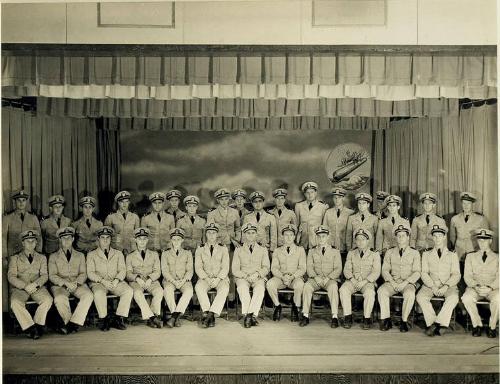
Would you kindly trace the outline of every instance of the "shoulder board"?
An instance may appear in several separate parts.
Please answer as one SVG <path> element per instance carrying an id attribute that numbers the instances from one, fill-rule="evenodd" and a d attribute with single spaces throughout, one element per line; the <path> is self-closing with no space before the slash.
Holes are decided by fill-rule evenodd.
<path id="1" fill-rule="evenodd" d="M 436 214 L 437 217 L 442 218 L 442 216 Z"/>
<path id="2" fill-rule="evenodd" d="M 414 247 L 410 246 L 409 248 L 414 250 L 418 250 Z"/>
<path id="3" fill-rule="evenodd" d="M 208 210 L 210 211 L 207 212 L 211 212 L 217 209 L 218 208 L 214 207 Z"/>
<path id="4" fill-rule="evenodd" d="M 220 246 L 225 247 L 225 245 L 224 244 L 219 242 L 220 243 L 216 243 Z"/>
<path id="5" fill-rule="evenodd" d="M 403 220 L 409 221 L 410 220 L 406 217 L 402 217 Z"/>
<path id="6" fill-rule="evenodd" d="M 483 214 L 479 212 L 473 212 L 478 215 L 483 216 Z"/>
<path id="7" fill-rule="evenodd" d="M 332 249 L 336 249 L 336 248 L 332 243 L 331 247 Z"/>

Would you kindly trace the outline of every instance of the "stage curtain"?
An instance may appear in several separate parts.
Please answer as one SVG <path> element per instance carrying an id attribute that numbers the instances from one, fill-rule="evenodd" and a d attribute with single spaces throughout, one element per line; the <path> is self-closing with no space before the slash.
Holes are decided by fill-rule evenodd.
<path id="1" fill-rule="evenodd" d="M 390 123 L 390 129 L 375 132 L 374 165 L 374 188 L 379 188 L 398 195 L 403 198 L 402 215 L 412 218 L 421 212 L 418 199 L 419 194 L 427 191 L 436 193 L 439 199 L 437 213 L 445 217 L 448 224 L 454 214 L 461 211 L 460 192 L 469 191 L 477 194 L 478 200 L 475 204 L 475 209 L 485 215 L 494 230 L 498 232 L 497 147 L 497 104 L 461 110 L 460 115 L 442 118 L 425 118 L 394 121 Z"/>
<path id="2" fill-rule="evenodd" d="M 8 107 L 2 109 L 2 173 L 3 207 L 4 213 L 13 209 L 13 203 L 10 197 L 12 191 L 22 187 L 29 191 L 31 198 L 31 208 L 38 214 L 48 215 L 48 198 L 54 194 L 63 194 L 67 202 L 65 214 L 72 219 L 78 211 L 78 199 L 82 193 L 89 193 L 95 196 L 98 190 L 97 177 L 96 129 L 94 119 L 75 119 L 48 117 L 44 118 L 38 117 L 29 112 Z"/>
<path id="3" fill-rule="evenodd" d="M 103 85 L 118 84 L 126 86 L 140 85 L 155 86 L 165 85 L 250 84 L 288 84 L 355 85 L 359 84 L 404 86 L 412 84 L 426 86 L 496 86 L 496 56 L 480 54 L 472 56 L 433 54 L 390 54 L 386 55 L 333 53 L 325 54 L 278 55 L 264 54 L 260 55 L 232 54 L 221 56 L 206 54 L 183 56 L 176 55 L 154 56 L 122 56 L 113 54 L 97 56 L 94 52 L 78 56 L 73 52 L 54 52 L 50 56 L 41 54 L 23 55 L 17 51 L 2 51 L 2 85 L 28 86 L 33 85 Z"/>

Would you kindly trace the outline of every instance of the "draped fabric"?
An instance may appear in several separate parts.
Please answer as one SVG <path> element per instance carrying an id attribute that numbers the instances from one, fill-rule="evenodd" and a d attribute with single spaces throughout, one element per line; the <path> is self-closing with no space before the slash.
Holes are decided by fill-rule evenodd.
<path id="1" fill-rule="evenodd" d="M 37 101 L 37 114 L 44 116 L 64 116 L 81 118 L 90 117 L 151 118 L 194 117 L 228 117 L 251 118 L 274 117 L 313 116 L 332 118 L 337 117 L 382 117 L 403 116 L 422 117 L 426 116 L 437 117 L 458 114 L 458 99 L 420 99 L 405 101 L 381 101 L 370 99 L 354 99 L 350 98 L 338 99 L 314 99 L 292 100 L 280 98 L 275 100 L 257 99 L 220 99 L 162 100 L 114 99 L 85 99 L 51 98 L 39 97 Z"/>
<path id="2" fill-rule="evenodd" d="M 64 194 L 67 203 L 65 211 L 67 216 L 74 217 L 78 211 L 78 198 L 84 193 L 89 193 L 95 196 L 98 189 L 97 180 L 98 166 L 96 148 L 96 129 L 94 120 L 87 119 L 43 118 L 35 116 L 28 112 L 11 108 L 2 108 L 2 171 L 3 201 L 4 213 L 14 209 L 10 196 L 12 191 L 23 187 L 31 194 L 31 208 L 38 214 L 48 215 L 48 198 L 54 194 Z"/>
<path id="3" fill-rule="evenodd" d="M 375 132 L 374 167 L 374 190 L 382 189 L 403 197 L 402 214 L 412 218 L 419 213 L 418 195 L 427 191 L 437 193 L 438 199 L 437 212 L 445 217 L 448 224 L 452 215 L 462 210 L 459 195 L 463 191 L 470 191 L 479 196 L 474 208 L 485 215 L 494 230 L 498 232 L 497 142 L 497 106 L 492 104 L 460 111 L 460 115 L 443 118 L 424 118 L 395 121 L 390 123 L 390 129 Z"/>

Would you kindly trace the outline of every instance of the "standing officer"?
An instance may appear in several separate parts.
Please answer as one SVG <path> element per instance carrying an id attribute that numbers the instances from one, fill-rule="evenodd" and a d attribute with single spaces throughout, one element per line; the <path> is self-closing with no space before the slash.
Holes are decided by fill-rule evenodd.
<path id="1" fill-rule="evenodd" d="M 413 307 L 415 299 L 416 285 L 420 277 L 421 267 L 421 262 L 420 253 L 409 246 L 410 229 L 408 225 L 400 224 L 394 229 L 394 234 L 396 238 L 396 246 L 388 249 L 385 254 L 382 267 L 382 276 L 386 282 L 378 289 L 378 300 L 380 307 L 381 331 L 386 331 L 392 327 L 392 323 L 390 317 L 390 297 L 398 293 L 403 296 L 402 319 L 400 326 L 400 332 L 408 332 L 408 326 L 407 321 Z"/>
<path id="2" fill-rule="evenodd" d="M 27 211 L 27 207 L 29 196 L 27 192 L 23 190 L 15 191 L 11 196 L 15 204 L 15 210 L 9 214 L 3 217 L 2 228 L 2 292 L 3 290 L 2 298 L 3 308 L 8 308 L 8 295 L 7 268 L 10 257 L 21 252 L 23 248 L 20 234 L 27 230 L 32 230 L 39 234 L 37 239 L 36 252 L 42 252 L 42 238 L 40 235 L 41 231 L 39 221 L 37 217 Z"/>
<path id="3" fill-rule="evenodd" d="M 368 248 L 375 249 L 375 242 L 373 236 L 377 233 L 378 223 L 378 218 L 369 211 L 369 207 L 372 201 L 371 195 L 366 193 L 359 193 L 354 196 L 357 202 L 358 212 L 348 217 L 346 232 L 346 243 L 348 250 L 353 249 L 354 237 L 355 233 L 357 233 L 359 229 L 364 229 L 365 231 L 370 233 Z"/>
<path id="4" fill-rule="evenodd" d="M 43 241 L 43 252 L 48 255 L 58 251 L 60 244 L 60 240 L 57 235 L 57 230 L 70 226 L 72 220 L 62 214 L 63 212 L 65 204 L 65 198 L 61 195 L 55 195 L 50 197 L 48 203 L 49 205 L 50 215 L 40 222 Z"/>
<path id="5" fill-rule="evenodd" d="M 277 227 L 275 217 L 264 210 L 264 204 L 265 198 L 263 193 L 259 191 L 254 191 L 249 197 L 255 210 L 244 217 L 244 224 L 249 222 L 253 224 L 257 227 L 257 243 L 267 248 L 271 253 L 276 249 L 277 241 Z"/>
<path id="6" fill-rule="evenodd" d="M 215 326 L 215 316 L 219 316 L 223 308 L 229 292 L 229 253 L 227 247 L 217 243 L 217 237 L 219 229 L 218 225 L 214 223 L 210 223 L 205 226 L 206 243 L 202 246 L 198 247 L 195 254 L 195 269 L 198 279 L 195 289 L 203 315 L 202 326 L 205 328 Z M 211 304 L 207 292 L 212 289 L 215 289 L 217 293 Z"/>
<path id="7" fill-rule="evenodd" d="M 54 297 L 54 303 L 64 325 L 60 329 L 61 333 L 66 334 L 78 331 L 79 327 L 83 326 L 90 307 L 93 301 L 93 295 L 86 283 L 87 277 L 87 271 L 85 257 L 82 253 L 74 249 L 73 246 L 75 231 L 73 227 L 65 227 L 57 230 L 56 234 L 60 242 L 60 246 L 57 251 L 50 255 L 48 266 L 49 279 L 52 284 L 51 290 Z M 77 306 L 72 315 L 69 300 L 69 296 L 75 296 L 79 301 Z"/>
<path id="8" fill-rule="evenodd" d="M 71 225 L 75 230 L 76 240 L 75 249 L 85 254 L 97 248 L 97 232 L 103 225 L 101 221 L 96 219 L 93 215 L 96 205 L 96 200 L 90 196 L 85 196 L 80 199 L 79 204 L 82 215 L 78 220 L 74 221 Z"/>
<path id="9" fill-rule="evenodd" d="M 442 228 L 446 227 L 445 219 L 435 214 L 435 210 L 437 201 L 437 196 L 432 193 L 425 193 L 420 195 L 420 199 L 423 209 L 423 213 L 414 218 L 411 228 L 410 246 L 415 248 L 420 251 L 431 249 L 433 248 L 433 237 L 431 233 L 432 228 L 436 225 Z"/>
<path id="10" fill-rule="evenodd" d="M 199 246 L 203 243 L 203 233 L 206 222 L 207 221 L 196 213 L 200 202 L 199 197 L 190 195 L 185 197 L 183 201 L 187 211 L 187 214 L 177 220 L 177 227 L 183 230 L 185 234 L 183 245 L 184 248 L 194 253 Z"/>
<path id="11" fill-rule="evenodd" d="M 269 272 L 270 266 L 268 252 L 267 248 L 261 246 L 256 242 L 257 234 L 257 226 L 250 222 L 247 222 L 242 229 L 245 239 L 243 246 L 236 248 L 232 263 L 232 273 L 236 280 L 237 289 L 242 307 L 242 314 L 244 317 L 244 327 L 249 328 L 258 324 L 257 319 L 258 314 L 261 307 L 265 292 L 265 285 L 266 277 Z M 250 297 L 250 287 L 253 287 L 253 293 Z"/>
<path id="12" fill-rule="evenodd" d="M 277 248 L 272 256 L 271 269 L 273 276 L 266 284 L 267 290 L 275 306 L 273 317 L 273 321 L 279 321 L 281 317 L 282 307 L 278 295 L 278 289 L 293 288 L 294 292 L 291 316 L 291 321 L 298 321 L 299 315 L 299 308 L 301 307 L 304 284 L 303 278 L 306 272 L 306 254 L 303 247 L 295 245 L 294 241 L 297 233 L 297 227 L 293 224 L 289 224 L 281 229 L 284 241 L 283 246 Z"/>
<path id="13" fill-rule="evenodd" d="M 446 239 L 447 227 L 436 225 L 432 226 L 431 233 L 434 245 L 431 250 L 423 252 L 422 257 L 422 266 L 421 277 L 423 284 L 417 295 L 416 299 L 423 312 L 427 328 L 425 332 L 428 336 L 443 335 L 448 327 L 453 311 L 459 300 L 457 284 L 461 278 L 458 258 L 456 253 L 449 251 L 446 245 Z M 430 300 L 434 297 L 444 297 L 444 302 L 437 316 Z"/>
<path id="14" fill-rule="evenodd" d="M 193 287 L 191 281 L 193 274 L 193 256 L 190 251 L 182 248 L 182 244 L 185 236 L 183 229 L 173 228 L 170 233 L 172 247 L 167 250 L 162 252 L 161 259 L 161 267 L 163 278 L 164 296 L 171 316 L 166 325 L 170 328 L 181 326 L 180 316 L 183 315 L 193 295 Z M 175 290 L 179 290 L 182 295 L 176 304 L 175 299 Z"/>
<path id="15" fill-rule="evenodd" d="M 383 219 L 388 216 L 386 215 L 388 214 L 387 209 L 387 205 L 385 204 L 385 200 L 389 195 L 390 194 L 384 191 L 377 191 L 376 193 L 377 207 L 375 214 L 379 220 Z"/>
<path id="16" fill-rule="evenodd" d="M 87 270 L 88 278 L 91 282 L 91 288 L 94 294 L 94 302 L 100 319 L 104 319 L 101 330 L 105 331 L 109 330 L 111 326 L 117 329 L 122 330 L 127 329 L 123 319 L 128 317 L 130 306 L 133 296 L 133 289 L 124 281 L 126 276 L 126 266 L 124 257 L 122 252 L 111 247 L 111 240 L 113 233 L 113 229 L 107 226 L 103 226 L 97 230 L 98 244 L 98 248 L 88 253 L 87 258 Z M 120 298 L 116 312 L 116 317 L 112 320 L 107 309 L 107 296 L 108 292 Z"/>
<path id="17" fill-rule="evenodd" d="M 327 210 L 323 219 L 323 225 L 329 228 L 329 236 L 328 243 L 330 244 L 341 252 L 341 256 L 346 256 L 347 252 L 346 241 L 346 231 L 348 219 L 354 212 L 354 211 L 344 206 L 344 199 L 346 195 L 346 191 L 340 188 L 334 188 L 332 192 L 334 207 Z"/>
<path id="18" fill-rule="evenodd" d="M 323 202 L 317 199 L 318 185 L 314 182 L 309 181 L 303 184 L 301 189 L 305 197 L 305 200 L 295 204 L 295 212 L 298 223 L 298 243 L 307 250 L 314 247 L 317 243 L 314 230 L 317 226 L 321 225 L 325 213 L 329 206 Z"/>
<path id="19" fill-rule="evenodd" d="M 379 277 L 381 272 L 381 265 L 380 256 L 378 252 L 370 250 L 369 246 L 372 236 L 370 232 L 360 227 L 354 234 L 354 238 L 357 246 L 358 247 L 348 252 L 346 263 L 344 269 L 344 275 L 346 279 L 339 291 L 344 317 L 344 328 L 351 328 L 352 324 L 352 319 L 351 298 L 352 294 L 359 291 L 363 294 L 364 320 L 363 329 L 369 329 L 371 326 L 371 316 L 375 300 L 375 289 L 376 281 Z"/>
<path id="20" fill-rule="evenodd" d="M 164 209 L 165 199 L 165 194 L 161 192 L 155 192 L 149 195 L 149 199 L 152 205 L 152 209 L 151 212 L 142 217 L 141 226 L 147 228 L 150 232 L 150 239 L 148 243 L 148 248 L 160 253 L 164 250 L 170 247 L 170 232 L 175 226 L 175 220 L 173 215 L 166 213 Z"/>
<path id="21" fill-rule="evenodd" d="M 307 274 L 309 278 L 304 287 L 303 296 L 303 318 L 298 326 L 306 326 L 309 322 L 309 315 L 311 303 L 314 292 L 321 289 L 327 292 L 331 308 L 332 317 L 331 320 L 331 328 L 338 328 L 338 305 L 339 301 L 338 288 L 338 283 L 342 270 L 342 264 L 340 252 L 331 245 L 328 245 L 329 231 L 328 227 L 322 225 L 316 228 L 315 232 L 317 236 L 318 244 L 317 246 L 309 250 L 307 258 Z"/>
<path id="22" fill-rule="evenodd" d="M 498 288 L 499 280 L 499 261 L 498 254 L 491 250 L 491 245 L 494 233 L 486 228 L 479 228 L 475 234 L 479 247 L 478 251 L 466 255 L 464 279 L 467 285 L 466 290 L 462 297 L 462 301 L 471 318 L 473 328 L 472 332 L 472 336 L 477 337 L 481 336 L 482 321 L 477 308 L 477 301 L 484 298 L 490 302 L 490 312 L 489 327 L 486 334 L 490 338 L 495 338 L 499 312 L 499 292 Z"/>
<path id="23" fill-rule="evenodd" d="M 236 189 L 232 194 L 232 198 L 235 204 L 230 206 L 238 211 L 238 212 L 240 219 L 240 225 L 244 224 L 243 223 L 244 216 L 251 212 L 245 206 L 247 196 L 246 192 L 242 189 Z"/>
<path id="24" fill-rule="evenodd" d="M 114 234 L 111 246 L 115 249 L 120 250 L 125 256 L 135 249 L 134 232 L 140 225 L 140 220 L 137 214 L 129 211 L 130 198 L 131 194 L 127 191 L 121 191 L 114 196 L 115 203 L 119 206 L 116 212 L 109 214 L 105 220 L 104 225 L 112 227 L 114 230 Z"/>
<path id="25" fill-rule="evenodd" d="M 451 244 L 457 254 L 460 262 L 464 262 L 466 254 L 474 251 L 473 235 L 476 230 L 482 228 L 489 229 L 488 223 L 485 217 L 481 214 L 473 211 L 473 203 L 477 200 L 475 195 L 469 192 L 462 192 L 460 195 L 462 206 L 462 212 L 452 217 L 450 224 L 450 228 L 449 235 Z"/>
<path id="26" fill-rule="evenodd" d="M 174 217 L 175 223 L 181 218 L 185 216 L 185 212 L 184 212 L 179 208 L 180 200 L 182 196 L 182 193 L 178 190 L 175 189 L 168 191 L 166 195 L 166 199 L 169 201 L 170 205 L 166 212 Z"/>
<path id="27" fill-rule="evenodd" d="M 287 190 L 283 188 L 279 188 L 274 190 L 272 194 L 275 200 L 275 207 L 267 212 L 274 216 L 276 221 L 277 227 L 277 246 L 280 247 L 283 245 L 284 241 L 282 231 L 282 229 L 290 224 L 297 226 L 297 218 L 294 212 L 285 206 L 287 195 Z"/>
<path id="28" fill-rule="evenodd" d="M 35 251 L 37 244 L 37 240 L 41 236 L 34 229 L 21 232 L 20 237 L 22 249 L 21 252 L 11 257 L 9 262 L 8 271 L 8 281 L 11 285 L 11 301 L 10 306 L 17 320 L 23 331 L 26 331 L 30 338 L 37 339 L 42 335 L 48 311 L 52 305 L 53 300 L 45 286 L 48 279 L 47 261 L 45 256 Z M 25 306 L 26 301 L 31 297 L 38 305 L 34 318 L 32 318 Z"/>
<path id="29" fill-rule="evenodd" d="M 410 228 L 410 224 L 409 220 L 400 216 L 399 211 L 401 204 L 401 197 L 394 195 L 389 195 L 385 200 L 385 205 L 388 212 L 385 218 L 381 219 L 378 224 L 376 235 L 376 240 L 375 249 L 379 251 L 383 255 L 389 249 L 397 246 L 397 241 L 395 231 L 400 225 Z"/>
<path id="30" fill-rule="evenodd" d="M 160 317 L 161 311 L 161 304 L 163 297 L 163 290 L 159 282 L 161 271 L 159 254 L 155 251 L 147 249 L 147 245 L 149 240 L 149 230 L 143 227 L 139 227 L 134 231 L 134 235 L 137 248 L 126 256 L 126 270 L 127 268 L 126 278 L 130 286 L 133 290 L 133 295 L 134 299 L 141 311 L 142 319 L 147 321 L 148 326 L 154 328 L 162 328 L 163 324 Z M 148 304 L 143 293 L 148 291 L 152 296 L 151 305 Z"/>

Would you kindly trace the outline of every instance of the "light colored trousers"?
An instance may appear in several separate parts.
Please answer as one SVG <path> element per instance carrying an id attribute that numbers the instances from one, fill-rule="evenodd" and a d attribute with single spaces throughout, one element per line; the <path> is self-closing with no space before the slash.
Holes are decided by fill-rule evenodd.
<path id="1" fill-rule="evenodd" d="M 351 300 L 352 294 L 358 292 L 351 281 L 345 281 L 339 290 L 341 304 L 343 309 L 343 316 L 352 315 L 352 307 Z M 363 295 L 363 310 L 365 318 L 371 318 L 371 316 L 375 301 L 375 284 L 368 282 L 360 291 Z"/>
<path id="2" fill-rule="evenodd" d="M 277 277 L 273 277 L 266 283 L 267 290 L 275 306 L 280 305 L 278 294 L 278 289 L 291 288 L 294 290 L 293 299 L 294 302 L 297 307 L 300 307 L 302 303 L 302 297 L 304 286 L 304 280 L 300 277 L 295 279 L 287 286 L 284 284 L 282 279 Z"/>
<path id="3" fill-rule="evenodd" d="M 54 304 L 65 325 L 70 321 L 81 326 L 84 324 L 90 307 L 94 299 L 93 293 L 86 284 L 84 284 L 77 287 L 77 289 L 71 294 L 65 287 L 57 286 L 52 286 L 51 288 L 54 298 Z M 72 315 L 70 305 L 69 298 L 71 295 L 80 300 Z"/>
<path id="4" fill-rule="evenodd" d="M 53 303 L 53 298 L 45 287 L 41 287 L 32 294 L 30 296 L 26 291 L 15 288 L 11 286 L 11 303 L 10 305 L 13 312 L 23 331 L 35 324 L 45 325 L 46 318 L 47 314 Z M 33 319 L 26 307 L 26 302 L 31 297 L 38 305 L 38 306 Z"/>
<path id="5" fill-rule="evenodd" d="M 399 294 L 403 296 L 402 315 L 402 321 L 407 322 L 409 316 L 413 307 L 415 300 L 416 287 L 412 284 L 409 284 L 404 288 L 402 292 L 396 292 L 390 283 L 386 282 L 379 288 L 377 292 L 379 305 L 380 305 L 380 319 L 384 320 L 390 317 L 390 297 L 394 295 Z"/>
<path id="6" fill-rule="evenodd" d="M 462 297 L 462 301 L 465 307 L 471 318 L 472 326 L 475 327 L 482 327 L 482 321 L 480 316 L 478 312 L 477 303 L 480 299 L 485 299 L 490 302 L 490 311 L 491 313 L 489 321 L 489 326 L 491 329 L 495 329 L 497 325 L 499 314 L 499 289 L 491 290 L 487 296 L 480 296 L 478 292 L 473 288 L 467 287 Z"/>
<path id="7" fill-rule="evenodd" d="M 448 288 L 444 295 L 445 300 L 437 316 L 435 312 L 431 300 L 434 296 L 431 289 L 424 285 L 417 294 L 416 300 L 422 310 L 427 327 L 430 326 L 434 323 L 438 323 L 444 327 L 448 327 L 454 310 L 459 301 L 458 288 L 455 286 Z"/>
<path id="8" fill-rule="evenodd" d="M 339 296 L 338 289 L 338 284 L 336 280 L 329 280 L 324 287 L 320 287 L 318 283 L 314 279 L 310 278 L 304 285 L 303 294 L 303 311 L 304 315 L 309 316 L 311 305 L 312 298 L 315 291 L 322 289 L 326 291 L 328 296 L 331 308 L 332 317 L 337 317 L 338 315 Z"/>
<path id="9" fill-rule="evenodd" d="M 94 294 L 94 300 L 96 308 L 98 313 L 98 317 L 102 319 L 107 316 L 108 312 L 107 307 L 107 294 L 108 292 L 119 297 L 119 301 L 118 306 L 116 311 L 116 315 L 124 317 L 128 317 L 129 312 L 131 303 L 133 296 L 133 291 L 131 287 L 125 282 L 121 280 L 114 289 L 109 290 L 99 283 L 92 283 L 92 290 Z"/>
<path id="10" fill-rule="evenodd" d="M 129 283 L 133 291 L 133 296 L 135 301 L 139 307 L 141 311 L 141 315 L 143 320 L 148 319 L 156 315 L 160 315 L 161 311 L 161 303 L 163 299 L 163 289 L 158 281 L 153 281 L 148 289 L 144 289 L 136 282 L 131 282 Z M 152 293 L 151 305 L 149 305 L 145 297 L 144 292 Z"/>
<path id="11" fill-rule="evenodd" d="M 261 308 L 265 292 L 265 279 L 258 279 L 255 283 L 251 283 L 244 279 L 236 279 L 235 283 L 236 283 L 237 290 L 241 304 L 242 308 L 241 309 L 243 315 L 250 314 L 257 316 Z M 253 289 L 252 296 L 250 296 L 250 287 L 254 288 Z"/>
<path id="12" fill-rule="evenodd" d="M 179 290 L 181 292 L 181 296 L 176 305 L 175 300 L 175 292 L 176 288 L 172 283 L 164 281 L 164 295 L 168 308 L 171 313 L 178 312 L 183 315 L 193 295 L 193 287 L 191 282 L 189 281 L 183 284 Z"/>
<path id="13" fill-rule="evenodd" d="M 212 303 L 210 303 L 208 292 L 211 289 L 208 284 L 206 280 L 200 278 L 195 285 L 195 289 L 196 295 L 199 301 L 201 309 L 204 312 L 210 311 L 219 316 L 223 308 L 229 293 L 229 283 L 228 279 L 221 280 L 215 288 L 217 292 L 215 297 Z"/>

